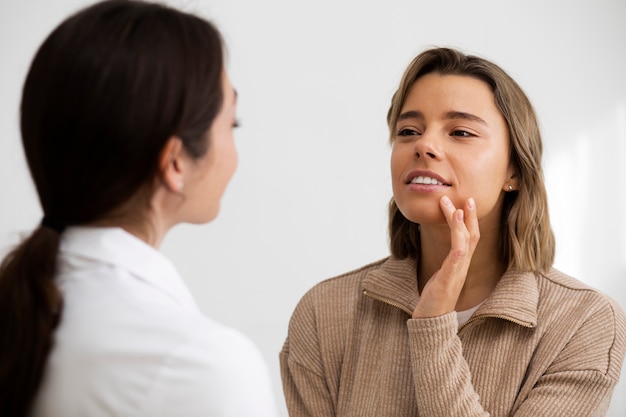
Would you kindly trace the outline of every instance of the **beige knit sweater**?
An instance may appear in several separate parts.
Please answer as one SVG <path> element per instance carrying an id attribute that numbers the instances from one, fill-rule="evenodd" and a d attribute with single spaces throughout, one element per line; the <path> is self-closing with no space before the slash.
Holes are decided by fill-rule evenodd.
<path id="1" fill-rule="evenodd" d="M 318 284 L 303 297 L 292 316 L 287 339 L 280 355 L 284 391 L 290 416 L 350 417 L 398 417 L 513 416 L 517 417 L 562 416 L 601 416 L 605 414 L 614 387 L 618 379 L 625 351 L 626 319 L 619 307 L 607 297 L 554 269 L 543 275 L 506 272 L 493 292 L 468 322 L 459 329 L 455 313 L 433 318 L 411 319 L 411 314 L 418 299 L 414 261 L 387 259 Z"/>

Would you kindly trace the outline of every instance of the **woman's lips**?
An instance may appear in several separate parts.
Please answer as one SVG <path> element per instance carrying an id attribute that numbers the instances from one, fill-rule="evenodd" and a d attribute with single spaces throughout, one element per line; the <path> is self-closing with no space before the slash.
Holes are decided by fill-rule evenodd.
<path id="1" fill-rule="evenodd" d="M 406 184 L 432 185 L 441 186 L 449 186 L 452 185 L 443 178 L 435 173 L 427 171 L 412 171 L 406 178 Z"/>

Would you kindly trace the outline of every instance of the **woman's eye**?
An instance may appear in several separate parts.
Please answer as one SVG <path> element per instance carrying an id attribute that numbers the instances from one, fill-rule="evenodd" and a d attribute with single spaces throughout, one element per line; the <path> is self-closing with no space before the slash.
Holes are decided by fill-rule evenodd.
<path id="1" fill-rule="evenodd" d="M 452 132 L 452 136 L 463 137 L 469 137 L 474 136 L 474 135 L 466 131 L 462 130 L 455 130 Z"/>
<path id="2" fill-rule="evenodd" d="M 402 128 L 404 129 L 400 129 L 397 134 L 399 136 L 412 136 L 420 134 L 416 130 L 408 128 Z"/>

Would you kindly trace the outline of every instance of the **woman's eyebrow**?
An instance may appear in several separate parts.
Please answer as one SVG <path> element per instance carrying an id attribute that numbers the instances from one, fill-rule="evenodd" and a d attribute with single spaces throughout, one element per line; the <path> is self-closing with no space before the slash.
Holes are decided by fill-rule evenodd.
<path id="1" fill-rule="evenodd" d="M 400 114 L 398 117 L 397 122 L 402 121 L 408 119 L 424 119 L 424 118 L 423 114 L 419 111 L 412 110 Z"/>
<path id="2" fill-rule="evenodd" d="M 485 120 L 475 115 L 469 113 L 457 111 L 449 111 L 444 115 L 444 119 L 450 120 L 453 119 L 462 119 L 466 120 L 480 123 L 486 126 L 488 126 L 488 125 Z"/>
<path id="3" fill-rule="evenodd" d="M 477 116 L 470 113 L 458 111 L 450 111 L 444 114 L 444 119 L 448 120 L 457 119 L 462 119 L 470 121 L 477 122 L 486 126 L 488 125 L 485 120 Z M 410 110 L 400 114 L 397 120 L 398 122 L 409 119 L 416 119 L 423 120 L 424 118 L 422 112 L 414 110 Z"/>

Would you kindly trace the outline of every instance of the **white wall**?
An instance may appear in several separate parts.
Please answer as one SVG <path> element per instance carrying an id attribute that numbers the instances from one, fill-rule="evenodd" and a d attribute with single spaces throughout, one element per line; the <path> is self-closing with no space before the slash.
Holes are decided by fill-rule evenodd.
<path id="1" fill-rule="evenodd" d="M 229 73 L 239 93 L 239 117 L 243 126 L 236 132 L 241 165 L 224 198 L 221 216 L 213 223 L 202 227 L 179 226 L 167 237 L 162 250 L 172 258 L 191 287 L 202 309 L 209 315 L 246 332 L 260 346 L 274 374 L 278 402 L 283 407 L 277 361 L 291 311 L 302 294 L 316 282 L 386 256 L 386 204 L 390 196 L 385 118 L 388 102 L 406 65 L 416 53 L 429 46 L 453 46 L 487 57 L 504 67 L 523 87 L 535 105 L 542 124 L 546 151 L 545 163 L 554 227 L 558 243 L 557 267 L 612 295 L 626 308 L 626 166 L 626 25 L 626 3 L 622 0 L 567 1 L 563 0 L 513 2 L 481 0 L 420 1 L 296 0 L 173 0 L 169 3 L 213 19 L 223 31 L 229 48 Z M 0 0 L 0 182 L 3 192 L 0 208 L 0 251 L 38 223 L 41 214 L 22 155 L 18 127 L 18 106 L 21 86 L 32 55 L 45 36 L 64 16 L 88 2 L 84 0 Z M 615 393 L 609 416 L 626 414 L 626 375 Z"/>

